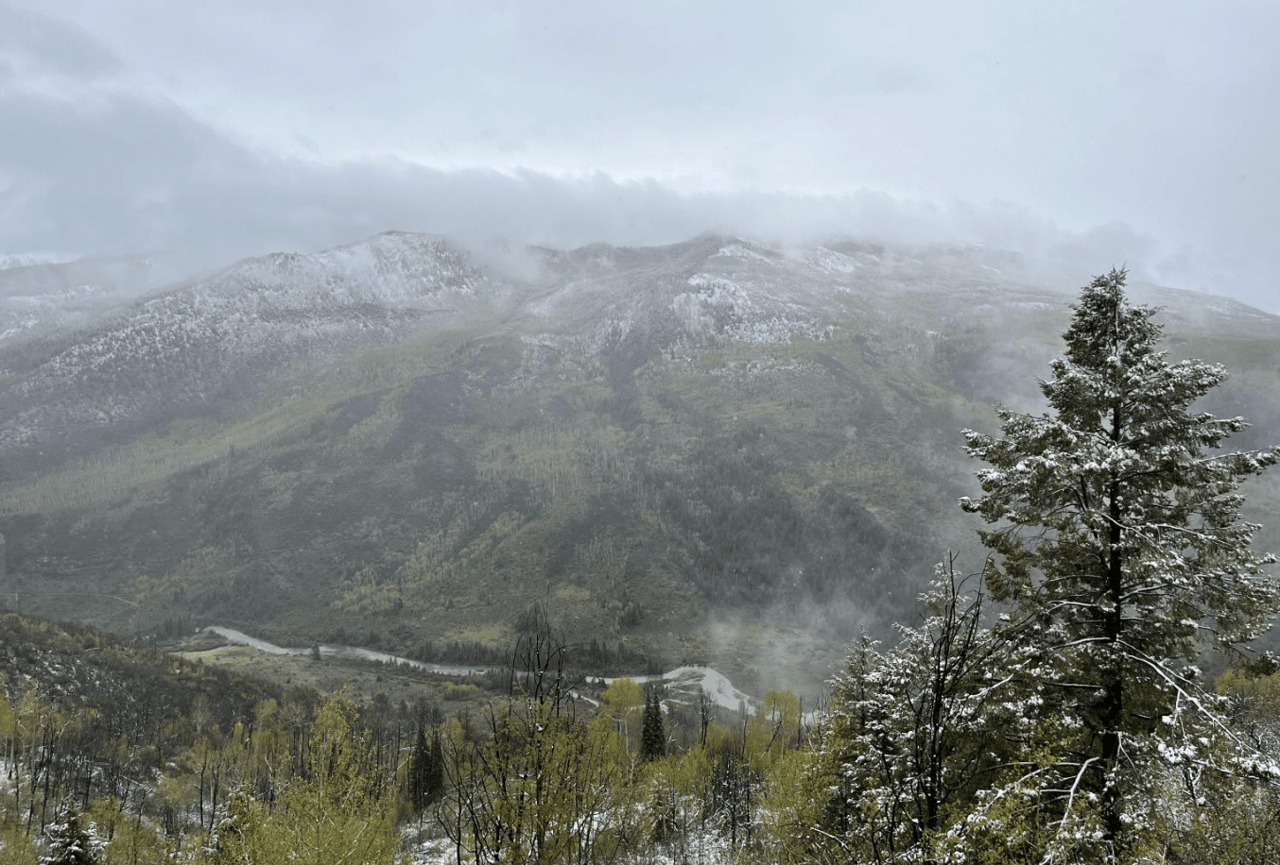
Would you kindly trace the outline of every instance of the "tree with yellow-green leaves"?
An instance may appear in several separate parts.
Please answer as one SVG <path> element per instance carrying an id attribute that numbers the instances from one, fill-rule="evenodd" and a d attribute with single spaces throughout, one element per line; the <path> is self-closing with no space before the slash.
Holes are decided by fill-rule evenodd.
<path id="1" fill-rule="evenodd" d="M 366 737 L 354 729 L 357 707 L 350 698 L 340 695 L 329 698 L 320 708 L 306 744 L 302 772 L 287 783 L 272 803 L 256 797 L 244 787 L 233 795 L 217 832 L 217 851 L 211 860 L 214 865 L 265 865 L 303 861 L 313 865 L 345 865 L 356 862 L 374 865 L 398 861 L 399 840 L 394 823 L 394 791 L 379 782 L 371 766 L 373 759 Z"/>
<path id="2" fill-rule="evenodd" d="M 699 742 L 682 753 L 668 755 L 645 765 L 637 784 L 635 800 L 640 804 L 641 830 L 636 839 L 642 850 L 653 844 L 665 844 L 680 862 L 690 859 L 689 841 L 692 835 L 706 824 L 710 780 L 712 769 L 707 749 Z"/>
<path id="3" fill-rule="evenodd" d="M 641 727 L 642 708 L 644 703 L 644 696 L 640 684 L 630 677 L 619 677 L 610 682 L 600 696 L 597 716 L 609 719 L 617 732 L 621 737 L 625 748 L 630 752 L 638 752 Z"/>
<path id="4" fill-rule="evenodd" d="M 33 841 L 19 826 L 11 825 L 0 825 L 0 865 L 39 865 L 40 856 Z"/>
<path id="5" fill-rule="evenodd" d="M 625 796 L 632 770 L 625 737 L 615 729 L 612 713 L 600 712 L 589 722 L 577 716 L 563 668 L 565 648 L 542 617 L 519 638 L 510 669 L 511 690 L 505 705 L 491 707 L 486 716 L 488 731 L 484 740 L 461 743 L 444 760 L 450 768 L 447 793 L 439 809 L 440 822 L 468 862 L 605 862 L 636 839 L 635 810 Z"/>

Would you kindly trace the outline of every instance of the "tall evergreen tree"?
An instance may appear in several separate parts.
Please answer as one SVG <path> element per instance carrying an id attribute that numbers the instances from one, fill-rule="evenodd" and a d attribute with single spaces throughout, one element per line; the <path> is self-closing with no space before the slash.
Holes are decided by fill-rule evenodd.
<path id="1" fill-rule="evenodd" d="M 441 738 L 438 726 L 433 728 L 430 744 L 428 765 L 425 774 L 425 788 L 427 805 L 433 803 L 441 798 L 444 788 L 444 759 Z"/>
<path id="2" fill-rule="evenodd" d="M 444 771 L 442 745 L 438 728 L 434 728 L 429 741 L 424 726 L 420 726 L 416 738 L 411 757 L 408 775 L 408 788 L 410 803 L 415 813 L 421 813 L 429 805 L 439 800 L 443 792 L 444 782 Z"/>
<path id="3" fill-rule="evenodd" d="M 419 726 L 411 755 L 408 776 L 408 791 L 410 804 L 415 814 L 420 814 L 426 807 L 429 801 L 428 792 L 428 777 L 431 771 L 431 755 L 424 727 Z"/>
<path id="4" fill-rule="evenodd" d="M 641 732 L 641 755 L 642 761 L 647 762 L 663 757 L 666 753 L 666 735 L 659 695 L 657 689 L 651 687 L 647 694 L 645 707 L 642 715 Z"/>
<path id="5" fill-rule="evenodd" d="M 1207 643 L 1231 647 L 1260 635 L 1280 610 L 1280 585 L 1260 570 L 1275 557 L 1252 553 L 1250 543 L 1257 526 L 1241 519 L 1240 481 L 1278 462 L 1280 448 L 1250 453 L 1221 453 L 1221 442 L 1247 425 L 1240 418 L 1220 419 L 1191 409 L 1194 402 L 1225 380 L 1223 368 L 1195 361 L 1170 362 L 1156 347 L 1162 333 L 1151 308 L 1129 305 L 1124 292 L 1125 272 L 1114 270 L 1085 287 L 1065 337 L 1066 356 L 1053 362 L 1051 378 L 1040 385 L 1051 411 L 1036 416 L 999 409 L 1003 436 L 966 432 L 969 453 L 991 466 L 978 473 L 984 495 L 961 505 L 996 525 L 979 536 L 995 554 L 984 576 L 991 595 L 1012 609 L 1000 630 L 1025 649 L 1016 664 L 1030 688 L 1026 706 L 1055 729 L 1053 756 L 1028 769 L 1023 786 L 1035 788 L 1035 801 L 1056 807 L 1056 832 L 1068 835 L 1079 803 L 1095 803 L 1076 828 L 1076 842 L 1099 837 L 1092 861 L 1119 856 L 1155 824 L 1149 785 L 1171 765 L 1211 761 L 1204 737 L 1183 735 L 1210 702 L 1197 690 L 1194 668 L 1185 667 Z"/>

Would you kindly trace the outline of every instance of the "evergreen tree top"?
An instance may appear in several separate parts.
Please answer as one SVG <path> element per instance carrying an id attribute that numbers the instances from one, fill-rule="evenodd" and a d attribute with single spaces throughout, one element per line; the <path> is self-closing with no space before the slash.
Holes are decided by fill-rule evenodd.
<path id="1" fill-rule="evenodd" d="M 1115 368 L 1130 365 L 1151 352 L 1153 346 L 1162 336 L 1163 327 L 1152 320 L 1157 308 L 1129 305 L 1125 292 L 1126 271 L 1113 269 L 1108 274 L 1097 277 L 1082 290 L 1079 302 L 1071 307 L 1075 313 L 1070 327 L 1064 336 L 1067 358 L 1073 363 L 1084 367 Z"/>

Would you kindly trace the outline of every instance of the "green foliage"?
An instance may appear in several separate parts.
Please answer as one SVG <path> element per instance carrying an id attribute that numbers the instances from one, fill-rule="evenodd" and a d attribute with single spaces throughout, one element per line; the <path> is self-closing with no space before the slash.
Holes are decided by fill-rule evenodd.
<path id="1" fill-rule="evenodd" d="M 843 781 L 836 750 L 824 746 L 821 737 L 828 735 L 825 730 L 819 730 L 808 746 L 789 751 L 773 763 L 764 782 L 759 811 L 762 832 L 759 838 L 759 860 L 780 863 L 846 862 L 850 860 L 856 845 L 849 836 L 847 823 L 842 823 L 833 804 L 849 800 L 851 793 Z"/>
<path id="2" fill-rule="evenodd" d="M 747 720 L 745 729 L 746 753 L 754 768 L 761 773 L 789 750 L 799 744 L 801 736 L 801 699 L 791 691 L 768 689 L 764 693 L 759 712 L 750 716 Z"/>
<path id="3" fill-rule="evenodd" d="M 19 827 L 12 824 L 0 825 L 0 865 L 37 865 L 40 861 L 39 853 L 28 834 Z"/>
<path id="4" fill-rule="evenodd" d="M 644 850 L 656 844 L 662 844 L 673 850 L 679 860 L 690 859 L 688 847 L 691 836 L 707 822 L 710 797 L 711 763 L 707 750 L 699 744 L 682 753 L 671 754 L 646 764 L 635 788 L 635 797 L 641 800 L 641 827 L 631 847 Z"/>
<path id="5" fill-rule="evenodd" d="M 218 850 L 212 861 L 217 865 L 265 865 L 300 860 L 319 865 L 338 865 L 355 861 L 372 864 L 396 862 L 400 843 L 393 822 L 395 808 L 371 763 L 372 757 L 366 737 L 352 727 L 357 707 L 348 699 L 337 695 L 327 700 L 319 709 L 303 755 L 302 772 L 287 783 L 272 803 L 255 797 L 244 788 L 234 795 L 218 831 Z"/>
<path id="6" fill-rule="evenodd" d="M 628 677 L 619 677 L 609 684 L 600 697 L 600 715 L 611 718 L 616 730 L 621 733 L 626 743 L 630 744 L 640 732 L 639 723 L 644 697 L 641 687 L 635 680 Z"/>
<path id="7" fill-rule="evenodd" d="M 6 677 L 0 677 L 0 741 L 11 742 L 15 731 L 16 715 L 5 694 L 7 684 Z"/>
<path id="8" fill-rule="evenodd" d="M 94 800 L 91 807 L 78 819 L 93 826 L 96 836 L 105 841 L 94 853 L 93 861 L 99 865 L 172 865 L 174 860 L 169 851 L 165 836 L 155 824 L 140 813 L 128 813 L 123 810 L 121 801 L 112 798 Z"/>
<path id="9" fill-rule="evenodd" d="M 1280 795 L 1272 782 L 1253 778 L 1218 778 L 1205 779 L 1196 791 L 1199 797 L 1190 801 L 1183 789 L 1168 790 L 1168 807 L 1158 833 L 1151 839 L 1152 859 L 1188 865 L 1251 865 L 1255 863 L 1280 861 Z"/>
<path id="10" fill-rule="evenodd" d="M 456 767 L 440 818 L 452 840 L 477 861 L 579 862 L 610 858 L 635 830 L 627 818 L 633 814 L 627 807 L 613 808 L 624 768 L 625 745 L 606 717 L 603 723 L 584 723 L 559 710 L 557 701 L 533 699 L 489 716 L 489 741 L 465 746 L 448 760 Z"/>

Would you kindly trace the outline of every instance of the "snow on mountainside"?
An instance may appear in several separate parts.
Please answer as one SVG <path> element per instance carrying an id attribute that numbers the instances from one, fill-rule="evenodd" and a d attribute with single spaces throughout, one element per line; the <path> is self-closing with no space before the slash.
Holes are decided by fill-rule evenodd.
<path id="1" fill-rule="evenodd" d="M 916 345 L 945 322 L 1017 309 L 1063 308 L 1070 296 L 1025 277 L 1016 258 L 979 249 L 895 250 L 849 242 L 785 251 L 738 238 L 707 235 L 663 248 L 617 248 L 599 244 L 571 251 L 528 249 L 535 267 L 518 277 L 503 276 L 446 240 L 428 235 L 388 232 L 359 243 L 309 254 L 277 253 L 240 262 L 212 275 L 173 284 L 143 300 L 119 304 L 130 268 L 139 273 L 150 265 L 144 258 L 0 272 L 0 417 L 0 456 L 23 455 L 10 469 L 19 475 L 117 440 L 168 418 L 214 410 L 246 396 L 280 365 L 315 354 L 392 341 L 427 323 L 447 324 L 454 314 L 481 300 L 514 310 L 533 341 L 583 355 L 605 356 L 615 386 L 651 357 L 683 340 L 725 339 L 761 345 L 786 343 L 796 336 L 824 340 L 854 314 L 871 335 L 891 317 Z M 1150 294 L 1175 316 L 1274 330 L 1276 319 L 1225 299 L 1152 288 Z"/>
<path id="2" fill-rule="evenodd" d="M 525 305 L 526 313 L 573 332 L 569 342 L 581 351 L 627 358 L 634 363 L 639 356 L 683 338 L 723 338 L 759 344 L 784 342 L 796 335 L 818 338 L 828 330 L 833 296 L 849 291 L 846 278 L 853 269 L 842 254 L 821 248 L 806 259 L 791 258 L 771 248 L 745 240 L 710 235 L 667 247 L 632 249 L 597 245 L 570 252 L 546 251 L 548 289 Z"/>
<path id="3" fill-rule="evenodd" d="M 309 255 L 277 254 L 246 260 L 211 276 L 169 288 L 152 297 L 112 311 L 104 322 L 61 341 L 47 338 L 35 346 L 19 345 L 0 357 L 0 365 L 15 373 L 0 388 L 0 409 L 10 420 L 0 431 L 0 453 L 88 431 L 140 421 L 157 411 L 194 410 L 242 395 L 279 364 L 313 353 L 392 339 L 424 321 L 447 316 L 461 304 L 491 289 L 490 280 L 459 250 L 440 238 L 395 232 L 383 234 L 362 243 Z M 28 305 L 56 303 L 57 296 L 29 299 Z M 21 309 L 24 297 L 10 297 L 8 306 Z"/>
<path id="4" fill-rule="evenodd" d="M 688 336 L 714 336 L 759 343 L 784 342 L 793 335 L 821 336 L 824 304 L 857 264 L 852 257 L 823 247 L 800 260 L 745 241 L 709 236 L 659 249 L 628 249 L 596 246 L 570 252 L 541 250 L 541 272 L 524 282 L 495 275 L 448 241 L 427 235 L 389 232 L 360 243 L 309 254 L 278 253 L 242 261 L 210 276 L 186 280 L 133 303 L 119 305 L 117 287 L 106 275 L 99 283 L 67 284 L 79 270 L 43 271 L 0 282 L 0 368 L 8 374 L 0 385 L 0 409 L 9 420 L 0 431 L 0 455 L 23 450 L 56 459 L 93 446 L 93 442 L 167 417 L 210 410 L 247 395 L 273 368 L 310 354 L 393 340 L 426 322 L 443 322 L 475 300 L 525 301 L 523 313 L 559 332 L 551 341 L 588 354 L 605 354 L 629 369 L 658 347 Z"/>
<path id="5" fill-rule="evenodd" d="M 48 252 L 28 252 L 30 253 L 10 254 L 0 253 L 0 271 L 36 266 L 44 264 L 59 264 L 73 261 L 78 257 L 70 253 Z"/>
<path id="6" fill-rule="evenodd" d="M 664 247 L 462 248 L 435 237 L 390 232 L 356 244 L 304 255 L 266 255 L 106 308 L 95 298 L 124 296 L 89 270 L 60 266 L 0 280 L 0 310 L 77 308 L 75 322 L 52 330 L 40 322 L 0 341 L 0 523 L 7 540 L 8 572 L 42 614 L 141 630 L 213 616 L 299 646 L 317 638 L 409 655 L 432 641 L 500 643 L 531 604 L 551 605 L 559 628 L 684 666 L 706 688 L 708 663 L 743 684 L 785 668 L 798 677 L 856 635 L 905 618 L 940 549 L 965 549 L 974 529 L 953 503 L 973 487 L 959 429 L 992 427 L 992 402 L 1034 412 L 1044 399 L 1035 379 L 1057 353 L 1079 280 L 1072 274 L 1040 275 L 1008 252 L 956 247 L 904 248 L 833 239 L 820 247 L 777 248 L 740 238 L 706 235 Z M 1240 447 L 1268 447 L 1280 422 L 1277 381 L 1280 320 L 1222 299 L 1133 284 L 1136 299 L 1164 306 L 1172 354 L 1224 363 L 1232 374 L 1214 414 L 1243 414 L 1257 425 L 1239 436 Z M 1260 486 L 1252 500 L 1272 513 L 1280 491 Z M 83 604 L 86 585 L 106 600 Z"/>
<path id="7" fill-rule="evenodd" d="M 121 258 L 87 259 L 73 261 L 35 260 L 0 268 L 0 347 L 10 348 L 15 342 L 41 338 L 61 330 L 85 327 L 94 323 L 105 309 L 122 304 L 128 297 L 136 297 L 140 289 L 152 275 L 152 260 L 141 255 Z"/>

